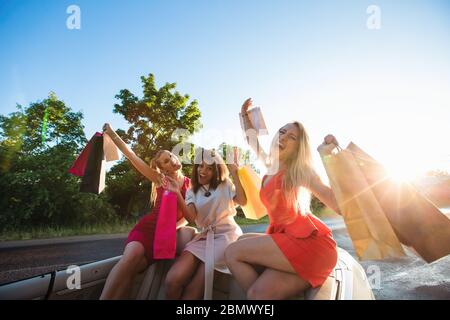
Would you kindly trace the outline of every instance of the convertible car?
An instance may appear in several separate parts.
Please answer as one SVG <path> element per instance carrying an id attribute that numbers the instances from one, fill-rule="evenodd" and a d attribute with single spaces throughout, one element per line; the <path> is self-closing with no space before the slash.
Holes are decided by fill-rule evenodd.
<path id="1" fill-rule="evenodd" d="M 109 272 L 120 259 L 120 256 L 91 263 L 80 266 L 81 274 L 81 289 L 69 289 L 67 283 L 72 274 L 68 273 L 64 270 L 56 271 L 31 278 L 10 283 L 0 286 L 0 300 L 18 299 L 33 300 L 95 300 L 99 298 Z M 310 289 L 294 299 L 313 300 L 373 300 L 374 296 L 364 270 L 358 262 L 348 253 L 339 247 L 339 257 L 337 265 L 326 281 L 321 287 Z M 146 300 L 159 300 L 164 299 L 164 278 L 173 261 L 169 260 L 162 260 L 149 267 L 135 278 L 131 299 Z M 213 299 L 222 300 L 246 300 L 246 295 L 239 287 L 231 275 L 216 272 L 213 291 Z M 183 246 L 193 235 L 179 233 L 177 240 L 177 248 L 178 254 Z M 249 237 L 255 234 L 245 234 L 241 237 Z"/>

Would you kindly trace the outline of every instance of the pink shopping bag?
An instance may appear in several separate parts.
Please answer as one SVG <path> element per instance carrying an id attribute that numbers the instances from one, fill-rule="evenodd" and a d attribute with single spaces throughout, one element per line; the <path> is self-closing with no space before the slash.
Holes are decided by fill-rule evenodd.
<path id="1" fill-rule="evenodd" d="M 177 196 L 172 192 L 168 191 L 164 191 L 157 221 L 154 239 L 153 255 L 155 259 L 172 259 L 175 257 L 176 249 L 176 231 L 177 209 Z"/>

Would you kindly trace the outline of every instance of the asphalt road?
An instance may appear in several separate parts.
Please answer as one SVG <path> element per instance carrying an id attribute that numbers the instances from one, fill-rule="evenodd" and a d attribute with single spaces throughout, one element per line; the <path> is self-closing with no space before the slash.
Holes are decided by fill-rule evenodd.
<path id="1" fill-rule="evenodd" d="M 38 275 L 56 270 L 61 270 L 65 269 L 70 265 L 80 265 L 117 256 L 122 254 L 124 245 L 126 238 L 126 234 L 118 238 L 89 241 L 65 243 L 40 245 L 34 245 L 27 247 L 18 247 L 0 248 L 0 284 L 2 284 Z"/>
<path id="2" fill-rule="evenodd" d="M 79 265 L 116 256 L 121 255 L 125 241 L 127 235 L 117 235 L 113 237 L 89 237 L 81 238 L 81 242 L 75 238 L 70 239 L 64 243 L 49 244 L 44 241 L 39 242 L 21 243 L 0 244 L 0 284 L 6 283 L 38 275 L 55 270 L 61 270 L 72 264 Z M 360 261 L 368 276 L 379 270 L 379 284 L 375 280 L 372 284 L 373 291 L 377 299 L 450 299 L 450 255 L 433 263 L 428 264 L 413 254 L 408 252 L 408 256 L 400 259 L 391 259 L 380 261 Z M 333 230 L 334 236 L 339 246 L 355 256 L 351 241 L 341 221 L 335 220 L 327 222 Z M 244 232 L 264 232 L 266 226 L 261 225 L 243 227 Z"/>
<path id="3" fill-rule="evenodd" d="M 376 281 L 370 282 L 376 299 L 390 299 L 407 300 L 411 299 L 428 300 L 443 299 L 450 300 L 450 255 L 439 260 L 429 264 L 411 252 L 407 250 L 407 256 L 402 258 L 388 259 L 377 261 L 359 261 L 369 277 L 379 270 L 379 282 L 376 286 Z M 334 236 L 339 246 L 347 251 L 357 259 L 350 239 L 345 229 L 334 232 Z"/>

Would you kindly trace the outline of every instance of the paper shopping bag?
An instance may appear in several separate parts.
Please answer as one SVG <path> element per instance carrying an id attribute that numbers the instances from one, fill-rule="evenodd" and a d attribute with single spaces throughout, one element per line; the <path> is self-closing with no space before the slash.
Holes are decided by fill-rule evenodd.
<path id="1" fill-rule="evenodd" d="M 117 146 L 114 143 L 108 134 L 103 134 L 103 148 L 105 156 L 105 160 L 108 162 L 110 161 L 119 160 L 120 158 Z"/>
<path id="2" fill-rule="evenodd" d="M 354 144 L 352 142 L 347 149 L 352 153 L 379 203 L 397 236 L 402 244 L 410 246 L 427 262 L 431 262 L 450 254 L 450 219 L 441 212 L 423 195 L 411 184 L 406 182 L 398 183 L 392 180 L 384 168 L 375 160 Z"/>
<path id="3" fill-rule="evenodd" d="M 343 150 L 335 154 L 329 155 L 322 158 L 333 191 L 346 225 L 357 255 L 361 260 L 380 259 L 391 257 L 405 256 L 405 254 L 401 245 L 395 233 L 370 187 L 354 156 L 349 150 Z"/>
<path id="4" fill-rule="evenodd" d="M 257 174 L 253 170 L 250 166 L 246 166 L 239 168 L 238 173 L 239 179 L 244 190 L 246 195 L 247 201 L 246 205 L 241 207 L 247 219 L 251 219 L 258 220 L 267 215 L 267 211 L 260 199 L 260 195 L 259 194 L 261 186 L 261 180 Z"/>
<path id="5" fill-rule="evenodd" d="M 176 252 L 176 231 L 177 209 L 177 196 L 172 192 L 164 191 L 161 201 L 161 204 L 158 216 L 154 238 L 153 255 L 155 259 L 174 259 Z"/>
<path id="6" fill-rule="evenodd" d="M 267 127 L 264 120 L 260 107 L 255 107 L 247 111 L 249 118 L 250 121 L 258 136 L 265 135 L 269 134 L 268 133 Z M 245 126 L 244 126 L 242 114 L 240 114 L 241 126 L 242 129 L 245 130 Z"/>
<path id="7" fill-rule="evenodd" d="M 91 193 L 100 194 L 103 190 L 105 186 L 105 162 L 103 148 L 103 138 L 102 134 L 97 133 L 93 137 L 90 142 L 92 145 L 87 161 L 87 162 L 80 186 L 80 192 L 84 192 Z"/>
<path id="8" fill-rule="evenodd" d="M 74 162 L 68 172 L 74 175 L 79 177 L 83 177 L 88 160 L 91 150 L 94 136 L 98 136 L 102 134 L 97 132 L 91 139 L 88 143 Z"/>

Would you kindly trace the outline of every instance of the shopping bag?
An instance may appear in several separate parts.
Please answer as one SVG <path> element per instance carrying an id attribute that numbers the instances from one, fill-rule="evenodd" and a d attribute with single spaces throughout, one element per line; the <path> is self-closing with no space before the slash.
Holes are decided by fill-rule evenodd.
<path id="1" fill-rule="evenodd" d="M 91 139 L 88 143 L 74 162 L 68 172 L 74 175 L 79 177 L 83 177 L 91 149 L 94 136 L 96 136 L 101 135 L 101 134 L 97 132 Z"/>
<path id="2" fill-rule="evenodd" d="M 154 238 L 153 255 L 155 259 L 174 259 L 176 252 L 176 232 L 177 210 L 177 197 L 175 193 L 165 190 L 162 196 L 160 209 L 158 215 Z"/>
<path id="3" fill-rule="evenodd" d="M 105 156 L 105 160 L 108 162 L 110 161 L 119 160 L 120 158 L 117 146 L 114 143 L 108 134 L 103 134 L 103 148 Z"/>
<path id="4" fill-rule="evenodd" d="M 342 150 L 338 153 L 325 156 L 322 159 L 326 172 L 329 178 L 330 184 L 345 222 L 349 234 L 358 257 L 362 260 L 381 259 L 391 257 L 398 257 L 406 255 L 391 225 L 367 181 L 356 160 L 351 151 L 347 150 Z"/>
<path id="5" fill-rule="evenodd" d="M 90 150 L 85 169 L 82 179 L 80 187 L 80 192 L 100 194 L 105 187 L 105 162 L 103 148 L 103 137 L 101 133 L 96 133 L 91 140 L 92 146 Z"/>
<path id="6" fill-rule="evenodd" d="M 251 219 L 258 220 L 267 215 L 267 211 L 260 199 L 260 195 L 259 194 L 261 186 L 261 180 L 257 174 L 253 170 L 250 166 L 244 166 L 238 169 L 238 173 L 239 179 L 244 190 L 246 195 L 247 201 L 246 205 L 241 207 L 247 219 Z"/>
<path id="7" fill-rule="evenodd" d="M 268 133 L 267 127 L 264 120 L 260 107 L 255 107 L 247 111 L 248 116 L 250 121 L 258 136 L 265 135 L 269 134 Z M 245 127 L 243 121 L 243 117 L 241 113 L 240 117 L 241 121 L 241 128 L 245 131 Z"/>
<path id="8" fill-rule="evenodd" d="M 410 183 L 405 182 L 401 183 L 397 183 L 391 179 L 385 169 L 375 160 L 354 144 L 352 142 L 347 149 L 351 151 L 379 203 L 397 236 L 402 244 L 412 247 L 425 261 L 431 262 L 450 254 L 450 219 L 446 216 L 430 201 L 423 195 Z"/>

